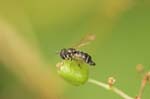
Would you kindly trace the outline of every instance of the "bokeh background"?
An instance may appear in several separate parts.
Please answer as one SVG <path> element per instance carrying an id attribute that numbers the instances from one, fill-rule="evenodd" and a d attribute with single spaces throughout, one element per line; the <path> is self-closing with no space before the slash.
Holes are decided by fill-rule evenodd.
<path id="1" fill-rule="evenodd" d="M 109 76 L 113 76 L 117 78 L 116 86 L 124 91 L 131 96 L 136 96 L 140 86 L 141 76 L 136 72 L 135 68 L 137 64 L 143 64 L 146 70 L 150 70 L 150 0 L 0 0 L 0 98 L 3 99 L 101 99 L 122 99 L 112 92 L 103 89 L 91 84 L 86 83 L 85 85 L 77 87 L 67 83 L 58 76 L 55 64 L 61 61 L 60 57 L 55 53 L 62 48 L 69 47 L 73 45 L 81 39 L 85 35 L 88 33 L 92 33 L 96 35 L 96 40 L 89 45 L 80 49 L 85 51 L 91 54 L 97 65 L 93 68 L 90 68 L 90 77 L 101 81 L 106 82 Z M 150 84 L 148 84 L 144 92 L 142 99 L 150 99 Z"/>

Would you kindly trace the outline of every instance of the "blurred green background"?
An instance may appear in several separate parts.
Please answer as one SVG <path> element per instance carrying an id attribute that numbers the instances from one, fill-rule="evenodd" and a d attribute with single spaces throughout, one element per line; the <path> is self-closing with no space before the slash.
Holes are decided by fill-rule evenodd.
<path id="1" fill-rule="evenodd" d="M 55 76 L 58 76 L 56 72 L 55 64 L 61 61 L 60 57 L 55 53 L 62 48 L 70 47 L 80 40 L 82 37 L 88 33 L 92 33 L 96 35 L 96 40 L 89 45 L 80 49 L 85 51 L 91 54 L 97 65 L 93 68 L 90 67 L 90 77 L 102 81 L 106 82 L 109 76 L 113 76 L 117 78 L 116 86 L 118 87 L 133 97 L 137 95 L 140 85 L 141 79 L 140 75 L 136 72 L 135 68 L 138 63 L 143 64 L 148 72 L 150 68 L 150 45 L 149 47 L 150 39 L 150 0 L 54 0 L 4 0 L 6 1 L 0 0 L 0 20 L 5 21 L 13 27 L 17 31 L 17 35 L 21 35 L 28 43 L 28 45 L 32 45 L 37 46 L 32 49 L 39 50 L 43 61 L 50 65 Z M 18 77 L 16 73 L 8 68 L 12 65 L 4 66 L 6 65 L 1 59 L 0 64 L 0 99 L 36 99 L 40 98 L 36 91 L 29 90 L 23 82 L 22 84 L 22 79 Z M 58 98 L 71 99 L 122 99 L 112 92 L 105 90 L 94 85 L 88 84 L 78 87 L 72 86 L 61 79 L 61 83 L 64 83 L 64 88 L 62 93 Z M 150 84 L 148 84 L 144 92 L 142 99 L 148 99 L 150 96 Z M 49 65 L 45 65 L 47 69 Z M 1 44 L 0 48 L 3 47 Z"/>

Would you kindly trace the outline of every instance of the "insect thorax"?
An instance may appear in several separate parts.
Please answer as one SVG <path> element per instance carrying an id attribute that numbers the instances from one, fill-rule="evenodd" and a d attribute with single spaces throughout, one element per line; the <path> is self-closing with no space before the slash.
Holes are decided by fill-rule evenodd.
<path id="1" fill-rule="evenodd" d="M 80 62 L 84 62 L 90 65 L 95 65 L 95 64 L 92 60 L 91 56 L 86 53 L 83 52 L 75 49 L 73 48 L 64 49 L 66 48 L 63 49 L 60 51 L 60 55 L 62 59 L 66 59 L 75 60 Z"/>

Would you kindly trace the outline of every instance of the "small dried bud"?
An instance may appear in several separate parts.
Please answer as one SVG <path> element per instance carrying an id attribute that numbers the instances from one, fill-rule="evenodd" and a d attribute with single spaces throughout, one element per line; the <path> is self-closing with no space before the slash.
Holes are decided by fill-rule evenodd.
<path id="1" fill-rule="evenodd" d="M 141 99 L 141 97 L 137 96 L 136 95 L 135 99 Z"/>
<path id="2" fill-rule="evenodd" d="M 115 83 L 116 81 L 117 80 L 113 77 L 109 77 L 108 79 L 108 83 L 111 88 Z"/>
<path id="3" fill-rule="evenodd" d="M 147 72 L 146 77 L 147 81 L 150 82 L 150 72 Z"/>
<path id="4" fill-rule="evenodd" d="M 144 66 L 141 64 L 137 64 L 136 67 L 137 72 L 142 73 L 144 70 Z"/>
<path id="5" fill-rule="evenodd" d="M 61 69 L 60 68 L 63 64 L 63 62 L 60 62 L 56 64 L 57 69 Z"/>

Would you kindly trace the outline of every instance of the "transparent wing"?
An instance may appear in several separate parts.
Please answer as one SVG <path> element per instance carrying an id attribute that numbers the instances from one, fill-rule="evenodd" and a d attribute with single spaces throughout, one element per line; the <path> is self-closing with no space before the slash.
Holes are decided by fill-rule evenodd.
<path id="1" fill-rule="evenodd" d="M 93 34 L 86 34 L 80 41 L 73 46 L 73 48 L 79 48 L 87 45 L 90 44 L 91 41 L 95 40 L 96 36 Z"/>

